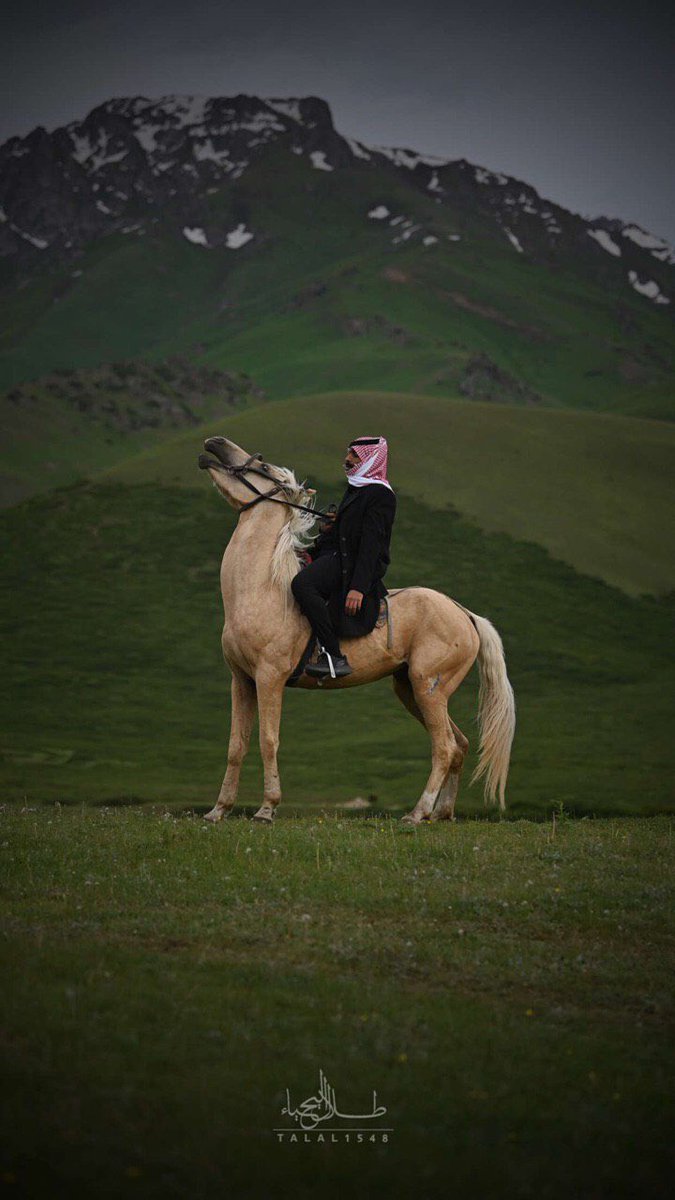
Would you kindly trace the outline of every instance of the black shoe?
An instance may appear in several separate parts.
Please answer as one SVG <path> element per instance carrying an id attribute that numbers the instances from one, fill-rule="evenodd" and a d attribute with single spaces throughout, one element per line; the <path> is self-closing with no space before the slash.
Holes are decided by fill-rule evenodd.
<path id="1" fill-rule="evenodd" d="M 352 669 L 345 655 L 331 655 L 322 647 L 317 662 L 308 664 L 305 668 L 305 673 L 311 676 L 323 679 L 344 677 L 352 673 Z"/>

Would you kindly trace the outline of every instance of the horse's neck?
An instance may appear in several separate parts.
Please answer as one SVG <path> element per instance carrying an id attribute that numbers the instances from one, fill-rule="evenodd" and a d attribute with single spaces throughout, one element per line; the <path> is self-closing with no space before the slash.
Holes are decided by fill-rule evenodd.
<path id="1" fill-rule="evenodd" d="M 271 570 L 272 558 L 279 534 L 287 518 L 288 511 L 282 505 L 262 502 L 240 515 L 237 526 L 226 548 L 223 560 L 223 590 L 227 589 L 232 598 L 244 598 L 251 593 L 259 597 L 264 590 L 271 591 Z"/>

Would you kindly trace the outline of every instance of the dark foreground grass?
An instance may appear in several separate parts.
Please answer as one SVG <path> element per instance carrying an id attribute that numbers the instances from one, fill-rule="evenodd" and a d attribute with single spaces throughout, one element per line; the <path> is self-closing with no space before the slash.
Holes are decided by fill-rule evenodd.
<path id="1" fill-rule="evenodd" d="M 197 819 L 149 811 L 52 807 L 2 813 L 3 942 L 4 1178 L 14 1194 L 173 1197 L 367 1196 L 593 1198 L 667 1195 L 673 1114 L 670 970 L 672 966 L 672 819 L 664 818 L 425 826 L 408 835 L 392 819 L 288 818 L 269 830 L 239 818 L 214 829 Z M 376 1089 L 389 1140 L 280 1141 L 273 1130 L 294 1123 L 281 1113 L 288 1086 L 293 1106 L 316 1092 L 322 1068 L 344 1113 L 368 1113 Z"/>

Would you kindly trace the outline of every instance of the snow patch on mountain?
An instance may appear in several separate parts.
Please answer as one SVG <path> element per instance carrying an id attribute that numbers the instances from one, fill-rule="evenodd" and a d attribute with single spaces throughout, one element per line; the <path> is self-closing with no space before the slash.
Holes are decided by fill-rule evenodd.
<path id="1" fill-rule="evenodd" d="M 507 185 L 509 181 L 507 177 L 502 174 L 490 171 L 481 167 L 476 167 L 474 173 L 474 177 L 476 181 L 482 184 L 491 184 L 495 182 L 501 186 Z"/>
<path id="2" fill-rule="evenodd" d="M 429 246 L 433 245 L 437 243 L 439 239 L 433 235 L 428 235 L 423 237 L 422 241 L 425 246 Z"/>
<path id="3" fill-rule="evenodd" d="M 129 152 L 127 148 L 112 154 L 106 154 L 104 151 L 99 154 L 92 157 L 89 161 L 92 172 L 96 172 L 103 166 L 119 162 L 126 158 Z"/>
<path id="4" fill-rule="evenodd" d="M 390 216 L 389 210 L 383 205 L 379 205 L 370 210 L 367 215 L 370 219 L 381 220 L 385 219 Z"/>
<path id="5" fill-rule="evenodd" d="M 236 228 L 228 233 L 226 237 L 226 244 L 229 249 L 239 249 L 253 238 L 254 234 L 247 230 L 244 223 L 240 223 Z"/>
<path id="6" fill-rule="evenodd" d="M 321 151 L 314 151 L 310 153 L 310 157 L 313 167 L 317 169 L 329 172 L 333 172 L 334 168 L 326 160 L 325 152 Z"/>
<path id="7" fill-rule="evenodd" d="M 77 133 L 74 126 L 69 126 L 68 131 L 74 148 L 72 157 L 89 172 L 93 173 L 99 170 L 102 166 L 118 162 L 127 156 L 129 149 L 124 147 L 113 153 L 108 153 L 110 138 L 104 129 L 100 128 L 94 141 L 89 134 L 82 135 Z"/>
<path id="8" fill-rule="evenodd" d="M 628 275 L 630 283 L 637 292 L 653 301 L 657 304 L 670 304 L 670 299 L 663 294 L 660 289 L 658 284 L 652 280 L 641 282 L 638 275 L 634 270 L 629 270 Z"/>
<path id="9" fill-rule="evenodd" d="M 323 150 L 312 150 L 310 155 L 312 166 L 316 168 L 316 170 L 334 170 L 334 168 L 330 166 L 329 162 L 325 161 L 325 155 Z"/>
<path id="10" fill-rule="evenodd" d="M 622 227 L 622 236 L 628 239 L 641 248 L 650 251 L 653 257 L 671 264 L 675 264 L 675 252 L 665 240 L 648 233 L 638 226 L 634 224 Z"/>
<path id="11" fill-rule="evenodd" d="M 203 142 L 199 141 L 195 141 L 192 148 L 193 156 L 197 161 L 212 161 L 222 167 L 228 167 L 232 165 L 228 151 L 225 149 L 219 151 L 215 149 L 211 138 L 207 137 Z"/>
<path id="12" fill-rule="evenodd" d="M 36 249 L 43 250 L 49 246 L 49 242 L 31 234 L 21 229 L 10 221 L 10 227 L 16 234 L 29 243 Z"/>
<path id="13" fill-rule="evenodd" d="M 515 234 L 510 230 L 504 226 L 504 231 L 508 238 L 511 243 L 518 252 L 523 253 L 523 248 L 519 240 Z"/>
<path id="14" fill-rule="evenodd" d="M 185 226 L 182 231 L 186 239 L 193 244 L 208 247 L 209 244 L 205 233 L 203 229 L 199 227 L 191 227 Z"/>
<path id="15" fill-rule="evenodd" d="M 299 123 L 303 122 L 298 99 L 293 98 L 283 99 L 279 98 L 266 98 L 265 103 L 282 115 L 287 117 Z"/>
<path id="16" fill-rule="evenodd" d="M 69 134 L 74 147 L 73 157 L 81 166 L 93 151 L 88 136 L 81 136 L 69 129 Z"/>
<path id="17" fill-rule="evenodd" d="M 640 227 L 636 225 L 631 225 L 623 227 L 622 236 L 628 238 L 642 248 L 648 249 L 661 248 L 664 244 L 662 240 L 646 232 Z"/>
<path id="18" fill-rule="evenodd" d="M 142 125 L 134 131 L 134 135 L 143 149 L 148 153 L 154 152 L 157 148 L 156 134 L 164 127 L 161 125 Z"/>
<path id="19" fill-rule="evenodd" d="M 393 244 L 398 244 L 408 240 L 416 233 L 420 230 L 421 226 L 418 224 L 416 225 L 407 220 L 401 228 L 401 233 L 393 238 Z"/>
<path id="20" fill-rule="evenodd" d="M 347 136 L 345 139 L 351 150 L 354 156 L 363 160 L 371 161 L 371 154 L 367 152 L 364 146 L 355 139 Z"/>
<path id="21" fill-rule="evenodd" d="M 389 159 L 394 165 L 404 167 L 413 170 L 420 164 L 432 167 L 447 165 L 448 160 L 437 156 L 422 155 L 406 149 L 377 146 L 372 149 Z"/>
<path id="22" fill-rule="evenodd" d="M 587 229 L 587 234 L 591 237 L 606 251 L 616 257 L 621 257 L 621 248 L 614 242 L 609 234 L 604 230 L 599 228 L 597 229 Z"/>
<path id="23" fill-rule="evenodd" d="M 201 124 L 205 119 L 205 115 L 210 102 L 209 98 L 198 96 L 167 96 L 162 98 L 156 103 L 158 107 L 168 114 L 176 118 L 176 127 L 183 128 L 193 125 Z"/>

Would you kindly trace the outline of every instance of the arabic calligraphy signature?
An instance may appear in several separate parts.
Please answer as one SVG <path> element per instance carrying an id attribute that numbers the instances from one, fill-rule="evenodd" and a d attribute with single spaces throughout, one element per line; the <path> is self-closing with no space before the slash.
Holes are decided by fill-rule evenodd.
<path id="1" fill-rule="evenodd" d="M 298 1121 L 302 1130 L 314 1130 L 317 1125 L 334 1117 L 344 1120 L 372 1120 L 385 1114 L 387 1110 L 385 1106 L 377 1106 L 377 1094 L 373 1090 L 373 1112 L 352 1114 L 343 1112 L 337 1108 L 334 1089 L 329 1083 L 322 1069 L 320 1069 L 319 1087 L 318 1094 L 302 1100 L 295 1109 L 291 1107 L 289 1088 L 286 1089 L 286 1103 L 281 1112 Z"/>

